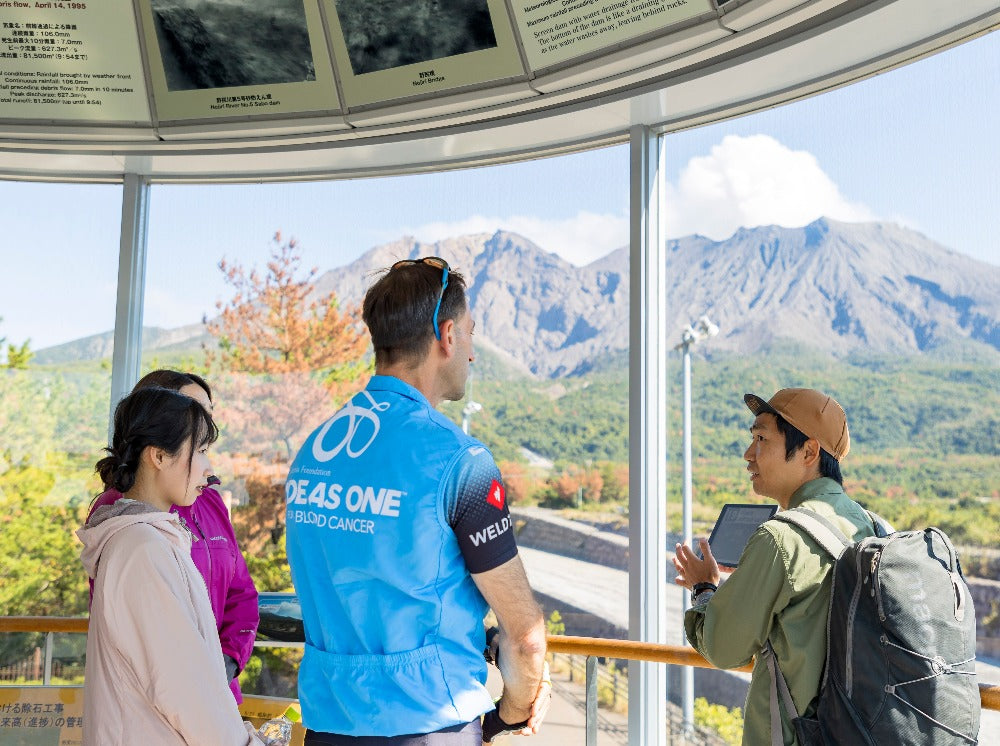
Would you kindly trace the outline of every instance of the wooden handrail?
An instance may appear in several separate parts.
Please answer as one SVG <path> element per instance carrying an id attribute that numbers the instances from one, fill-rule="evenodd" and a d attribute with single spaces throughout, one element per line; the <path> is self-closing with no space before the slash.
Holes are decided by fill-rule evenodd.
<path id="1" fill-rule="evenodd" d="M 0 633 L 18 633 L 35 632 L 46 633 L 50 632 L 59 633 L 84 633 L 88 631 L 89 617 L 67 617 L 35 616 L 33 617 L 0 617 Z"/>
<path id="2" fill-rule="evenodd" d="M 642 660 L 655 662 L 706 668 L 716 668 L 691 647 L 676 645 L 663 645 L 636 641 L 556 635 L 547 637 L 548 650 L 553 652 L 620 659 Z M 752 663 L 732 670 L 752 672 Z"/>
<path id="3" fill-rule="evenodd" d="M 547 638 L 549 651 L 577 655 L 648 661 L 705 668 L 715 668 L 706 659 L 690 647 L 674 645 L 661 645 L 637 641 L 555 635 Z M 0 633 L 30 632 L 87 633 L 88 617 L 61 617 L 38 616 L 34 617 L 0 617 Z M 991 710 L 1000 710 L 1000 685 L 979 683 L 982 707 Z M 733 670 L 752 671 L 751 664 Z"/>
<path id="4" fill-rule="evenodd" d="M 716 668 L 692 648 L 685 646 L 665 645 L 625 640 L 579 637 L 558 635 L 548 637 L 548 650 L 552 652 L 622 659 L 644 660 L 679 665 L 707 668 Z M 983 709 L 1000 710 L 1000 685 L 978 683 Z M 752 671 L 753 665 L 749 664 L 732 670 L 743 671 Z"/>

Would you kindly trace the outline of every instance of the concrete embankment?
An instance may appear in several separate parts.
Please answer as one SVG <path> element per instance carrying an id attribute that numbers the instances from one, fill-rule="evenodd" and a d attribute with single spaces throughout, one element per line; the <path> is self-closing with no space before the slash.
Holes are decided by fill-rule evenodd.
<path id="1" fill-rule="evenodd" d="M 545 509 L 515 508 L 512 512 L 522 557 L 535 593 L 547 616 L 553 611 L 558 611 L 569 635 L 623 639 L 628 638 L 628 541 L 626 537 L 562 518 Z M 695 695 L 731 707 L 743 706 L 750 675 L 709 669 L 695 669 Z M 682 621 L 682 594 L 680 588 L 668 582 L 665 596 L 666 614 L 669 626 L 668 643 L 684 644 Z M 682 666 L 668 666 L 668 678 L 671 701 L 680 702 Z M 674 576 L 670 565 L 669 581 Z"/>
<path id="2" fill-rule="evenodd" d="M 539 508 L 517 508 L 512 509 L 519 545 L 627 572 L 629 552 L 627 536 L 597 528 L 588 524 L 559 516 L 556 511 Z M 977 655 L 994 659 L 1000 658 L 1000 581 L 971 577 L 966 577 L 977 615 Z M 989 562 L 993 554 L 986 550 L 965 550 L 959 550 L 976 554 L 970 563 L 974 567 L 1000 568 L 1000 562 Z M 672 552 L 668 551 L 666 573 L 668 583 L 673 581 Z M 672 547 L 681 539 L 675 535 L 667 535 L 667 546 Z M 594 631 L 573 633 L 591 636 L 614 636 Z M 596 630 L 605 628 L 594 620 L 589 626 Z M 620 637 L 626 636 L 627 622 L 626 617 Z M 627 576 L 622 591 L 627 594 Z"/>

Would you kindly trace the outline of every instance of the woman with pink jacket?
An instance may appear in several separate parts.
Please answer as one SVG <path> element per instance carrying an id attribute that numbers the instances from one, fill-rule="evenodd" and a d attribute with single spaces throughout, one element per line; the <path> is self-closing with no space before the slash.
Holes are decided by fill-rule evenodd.
<path id="1" fill-rule="evenodd" d="M 191 506 L 173 505 L 169 508 L 192 533 L 192 560 L 205 581 L 216 622 L 230 686 L 237 703 L 243 703 L 237 675 L 244 668 L 252 652 L 259 621 L 258 595 L 237 542 L 227 509 L 219 493 L 210 486 L 206 486 Z M 152 386 L 158 386 L 178 391 L 196 400 L 211 414 L 213 410 L 211 388 L 199 375 L 160 368 L 147 374 L 136 384 L 133 391 Z M 113 487 L 100 495 L 91 506 L 91 516 L 97 508 L 115 503 L 123 495 Z"/>
<path id="2" fill-rule="evenodd" d="M 113 441 L 96 468 L 105 485 L 122 493 L 122 499 L 96 509 L 78 534 L 84 545 L 81 558 L 94 586 L 87 646 L 84 692 L 84 745 L 99 746 L 206 744 L 234 746 L 263 743 L 243 721 L 228 686 L 223 655 L 205 583 L 191 558 L 192 533 L 169 508 L 193 504 L 212 473 L 206 450 L 219 434 L 210 414 L 195 399 L 165 388 L 153 387 L 135 391 L 120 402 L 115 411 Z"/>

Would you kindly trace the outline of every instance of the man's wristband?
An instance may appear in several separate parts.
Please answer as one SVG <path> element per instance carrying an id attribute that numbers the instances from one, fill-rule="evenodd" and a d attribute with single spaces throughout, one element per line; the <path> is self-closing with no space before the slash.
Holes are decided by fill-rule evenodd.
<path id="1" fill-rule="evenodd" d="M 700 598 L 704 594 L 709 594 L 714 593 L 717 589 L 717 585 L 710 582 L 701 582 L 695 584 L 692 588 L 692 603 L 698 603 Z"/>

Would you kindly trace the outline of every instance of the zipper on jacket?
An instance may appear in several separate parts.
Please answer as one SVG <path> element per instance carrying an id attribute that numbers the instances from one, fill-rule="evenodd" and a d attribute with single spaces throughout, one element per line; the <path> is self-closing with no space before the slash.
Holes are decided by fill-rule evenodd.
<path id="1" fill-rule="evenodd" d="M 193 510 L 192 509 L 191 515 L 192 521 L 205 541 L 207 560 L 208 573 L 206 579 L 206 587 L 211 588 L 212 586 L 212 578 L 214 577 L 212 563 L 212 549 L 206 533 L 202 528 Z"/>
<path id="2" fill-rule="evenodd" d="M 172 510 L 171 513 L 177 517 L 180 524 L 190 535 L 192 540 L 192 544 L 200 540 L 188 524 L 185 518 L 176 510 Z"/>

